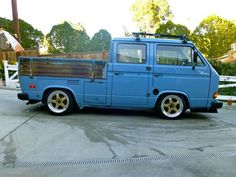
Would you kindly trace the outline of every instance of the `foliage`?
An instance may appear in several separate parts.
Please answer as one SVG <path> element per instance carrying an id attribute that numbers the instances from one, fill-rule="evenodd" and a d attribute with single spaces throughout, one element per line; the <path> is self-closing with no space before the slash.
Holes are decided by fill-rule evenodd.
<path id="1" fill-rule="evenodd" d="M 236 76 L 236 63 L 232 64 L 227 63 L 223 63 L 215 60 L 209 60 L 211 64 L 215 69 L 218 73 L 220 75 Z"/>
<path id="2" fill-rule="evenodd" d="M 178 35 L 185 35 L 189 36 L 190 35 L 190 31 L 186 26 L 178 24 L 173 23 L 172 21 L 168 21 L 167 23 L 163 24 L 161 24 L 159 28 L 156 31 L 157 34 L 163 34 Z"/>
<path id="3" fill-rule="evenodd" d="M 39 43 L 42 43 L 44 36 L 44 34 L 40 31 L 36 29 L 30 24 L 24 21 L 25 20 L 20 20 L 19 22 L 20 26 L 21 36 L 21 45 L 25 48 L 37 48 L 39 47 Z"/>
<path id="4" fill-rule="evenodd" d="M 38 47 L 39 42 L 43 42 L 42 41 L 44 37 L 44 36 L 42 32 L 36 29 L 30 24 L 26 22 L 23 20 L 19 20 L 20 29 L 21 33 L 21 45 L 25 48 L 34 48 Z M 13 30 L 12 25 L 13 27 L 12 21 L 5 18 L 1 18 L 0 16 L 0 28 L 2 28 L 7 31 L 11 33 L 13 33 Z"/>
<path id="5" fill-rule="evenodd" d="M 194 31 L 192 37 L 192 39 L 206 57 L 211 58 L 217 58 L 223 55 L 229 50 L 230 44 L 236 41 L 236 25 L 232 22 L 218 16 L 213 15 L 208 17 L 204 19 Z"/>
<path id="6" fill-rule="evenodd" d="M 13 29 L 12 26 L 13 24 L 11 23 L 13 22 L 5 18 L 1 18 L 0 16 L 0 28 L 1 28 L 9 32 L 13 33 Z"/>
<path id="7" fill-rule="evenodd" d="M 111 38 L 111 34 L 107 31 L 103 29 L 102 28 L 99 32 L 95 33 L 90 42 L 90 51 L 107 51 L 109 48 Z"/>
<path id="8" fill-rule="evenodd" d="M 172 13 L 170 10 L 169 5 L 167 0 L 138 0 L 131 6 L 131 10 L 133 14 L 133 20 L 137 22 L 140 29 L 140 31 L 145 31 L 153 33 L 155 33 L 157 29 L 160 25 L 161 24 L 172 18 Z"/>
<path id="9" fill-rule="evenodd" d="M 236 95 L 236 91 L 235 87 L 230 87 L 228 88 L 219 88 L 219 94 L 222 95 Z"/>
<path id="10" fill-rule="evenodd" d="M 6 77 L 4 75 L 4 68 L 3 63 L 4 62 L 0 61 L 0 78 L 4 79 L 2 78 Z"/>
<path id="11" fill-rule="evenodd" d="M 48 52 L 51 53 L 62 53 L 81 52 L 85 52 L 89 50 L 89 45 L 90 39 L 85 30 L 81 25 L 77 25 L 69 24 L 71 23 L 65 21 L 63 24 L 60 24 L 53 26 L 50 32 L 46 37 L 48 41 Z"/>

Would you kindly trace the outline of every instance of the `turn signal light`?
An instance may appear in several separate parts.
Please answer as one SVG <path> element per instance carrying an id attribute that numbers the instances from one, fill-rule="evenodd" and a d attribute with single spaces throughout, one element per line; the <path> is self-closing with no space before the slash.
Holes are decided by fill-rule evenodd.
<path id="1" fill-rule="evenodd" d="M 219 96 L 218 92 L 215 92 L 213 96 L 213 98 L 217 98 Z"/>
<path id="2" fill-rule="evenodd" d="M 36 88 L 36 85 L 35 84 L 31 84 L 30 83 L 29 88 L 32 89 Z"/>

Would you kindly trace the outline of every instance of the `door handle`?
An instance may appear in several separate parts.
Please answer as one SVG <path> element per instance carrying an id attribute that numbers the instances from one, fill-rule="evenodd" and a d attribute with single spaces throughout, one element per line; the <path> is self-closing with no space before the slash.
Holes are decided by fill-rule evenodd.
<path id="1" fill-rule="evenodd" d="M 155 77 L 158 77 L 162 75 L 158 73 L 157 73 L 152 75 Z"/>
<path id="2" fill-rule="evenodd" d="M 149 71 L 151 71 L 152 67 L 150 66 L 146 66 L 146 70 Z"/>
<path id="3" fill-rule="evenodd" d="M 125 73 L 115 72 L 114 71 L 114 75 L 123 75 Z"/>

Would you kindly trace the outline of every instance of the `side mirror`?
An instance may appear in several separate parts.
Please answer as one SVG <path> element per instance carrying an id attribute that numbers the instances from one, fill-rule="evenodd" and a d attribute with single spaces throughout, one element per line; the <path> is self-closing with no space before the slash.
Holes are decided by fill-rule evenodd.
<path id="1" fill-rule="evenodd" d="M 192 70 L 195 70 L 196 64 L 197 66 L 198 53 L 195 49 L 194 51 L 193 60 L 194 65 L 193 63 Z"/>
<path id="2" fill-rule="evenodd" d="M 193 62 L 196 63 L 197 63 L 198 53 L 195 49 L 194 51 Z"/>

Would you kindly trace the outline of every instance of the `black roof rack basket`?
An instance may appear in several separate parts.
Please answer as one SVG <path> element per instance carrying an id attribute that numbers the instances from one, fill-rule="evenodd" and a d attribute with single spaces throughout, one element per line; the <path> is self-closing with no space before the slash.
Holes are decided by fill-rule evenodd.
<path id="1" fill-rule="evenodd" d="M 157 38 L 171 38 L 183 40 L 183 42 L 187 42 L 188 39 L 186 35 L 177 35 L 161 34 L 157 34 L 142 32 L 133 32 L 132 34 L 135 38 L 140 39 L 140 36 L 144 37 L 145 39 L 147 35 L 148 36 L 149 36 Z"/>

